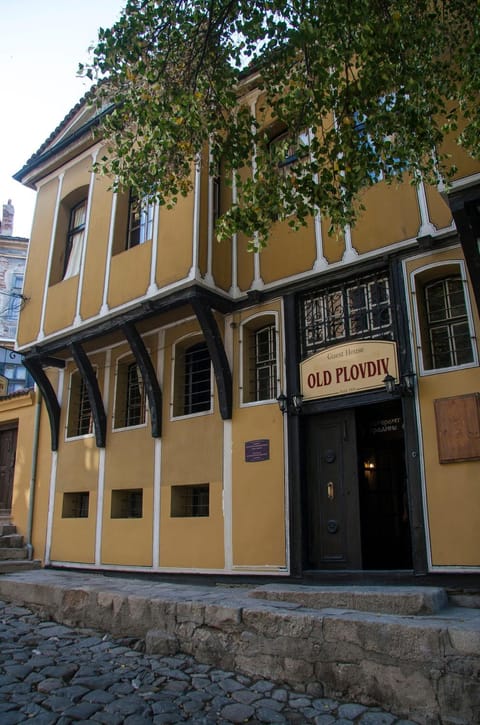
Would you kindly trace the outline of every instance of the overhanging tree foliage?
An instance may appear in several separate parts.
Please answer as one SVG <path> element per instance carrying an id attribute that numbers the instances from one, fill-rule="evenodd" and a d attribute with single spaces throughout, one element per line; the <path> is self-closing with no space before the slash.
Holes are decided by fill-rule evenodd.
<path id="1" fill-rule="evenodd" d="M 209 143 L 212 174 L 219 169 L 235 186 L 234 204 L 217 224 L 220 239 L 242 231 L 256 247 L 266 243 L 273 222 L 287 218 L 291 225 L 301 224 L 318 211 L 331 220 L 333 228 L 354 222 L 361 208 L 361 191 L 382 178 L 389 182 L 406 178 L 434 183 L 448 179 L 454 170 L 441 145 L 448 134 L 475 156 L 480 157 L 480 113 L 478 107 L 480 80 L 480 3 L 471 0 L 128 0 L 122 17 L 111 29 L 102 29 L 90 64 L 81 67 L 81 72 L 97 81 L 95 96 L 97 104 L 112 104 L 111 112 L 104 116 L 101 132 L 107 140 L 108 153 L 98 167 L 116 179 L 115 184 L 170 205 L 193 188 L 192 166 Z M 262 91 L 253 117 L 250 91 Z M 287 158 L 295 160 L 287 173 L 280 173 Z"/>

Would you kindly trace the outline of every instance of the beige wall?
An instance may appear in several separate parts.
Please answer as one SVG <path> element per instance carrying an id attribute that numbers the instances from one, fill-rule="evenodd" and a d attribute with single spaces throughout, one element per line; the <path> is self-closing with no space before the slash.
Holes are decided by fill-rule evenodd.
<path id="1" fill-rule="evenodd" d="M 476 366 L 445 372 L 418 374 L 418 384 L 420 431 L 423 451 L 427 514 L 430 533 L 432 564 L 436 566 L 480 566 L 480 530 L 478 517 L 480 509 L 480 461 L 444 463 L 439 462 L 434 402 L 437 399 L 463 395 L 480 390 L 480 369 Z M 410 284 L 410 274 L 423 266 L 453 260 L 462 260 L 463 256 L 459 247 L 419 257 L 406 263 L 407 283 Z M 474 322 L 478 336 L 480 325 L 477 313 L 473 304 Z M 418 348 L 415 327 L 412 331 L 413 337 L 413 350 Z M 410 301 L 410 319 L 414 320 L 414 310 Z M 421 367 L 417 357 L 417 371 Z"/>

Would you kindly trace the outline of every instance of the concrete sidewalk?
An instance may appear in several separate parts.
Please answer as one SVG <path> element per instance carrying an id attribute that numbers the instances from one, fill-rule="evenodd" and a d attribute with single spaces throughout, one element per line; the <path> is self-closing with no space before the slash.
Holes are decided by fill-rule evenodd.
<path id="1" fill-rule="evenodd" d="M 326 696 L 378 705 L 422 724 L 470 725 L 480 722 L 480 609 L 451 606 L 443 589 L 436 587 L 339 586 L 333 587 L 296 585 L 291 583 L 253 584 L 186 584 L 147 580 L 59 570 L 34 570 L 0 576 L 0 600 L 22 604 L 64 624 L 97 628 L 117 635 L 144 638 L 147 652 L 160 654 L 187 653 L 201 662 L 244 673 L 273 679 L 300 689 L 313 682 L 321 683 Z"/>

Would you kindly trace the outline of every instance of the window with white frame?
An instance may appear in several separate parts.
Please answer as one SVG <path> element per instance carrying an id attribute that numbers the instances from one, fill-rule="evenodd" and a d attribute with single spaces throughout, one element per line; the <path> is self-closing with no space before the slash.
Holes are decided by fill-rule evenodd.
<path id="1" fill-rule="evenodd" d="M 85 382 L 79 371 L 76 371 L 71 374 L 67 427 L 67 437 L 74 437 L 92 434 L 93 430 L 93 418 L 89 399 Z"/>
<path id="2" fill-rule="evenodd" d="M 181 416 L 192 415 L 210 411 L 212 404 L 211 360 L 206 343 L 202 341 L 190 344 L 188 339 L 176 345 L 175 350 L 174 373 L 173 416 Z"/>
<path id="3" fill-rule="evenodd" d="M 63 280 L 79 275 L 84 251 L 88 212 L 88 197 L 89 189 L 88 184 L 75 189 L 64 197 L 59 204 L 57 216 L 55 222 L 55 232 L 54 245 L 50 268 L 49 285 L 55 285 Z"/>
<path id="4" fill-rule="evenodd" d="M 143 379 L 135 360 L 129 358 L 125 360 L 119 360 L 117 364 L 115 399 L 114 428 L 123 428 L 144 425 L 146 417 L 146 399 Z"/>
<path id="5" fill-rule="evenodd" d="M 415 278 L 416 308 L 420 341 L 422 367 L 425 371 L 452 368 L 473 364 L 475 360 L 475 350 L 467 287 L 462 267 L 458 262 L 429 268 L 416 274 Z"/>
<path id="6" fill-rule="evenodd" d="M 131 192 L 129 200 L 128 225 L 126 248 L 129 249 L 133 247 L 144 243 L 153 238 L 153 229 L 154 207 L 150 200 L 146 197 L 141 198 Z"/>
<path id="7" fill-rule="evenodd" d="M 297 134 L 293 134 L 288 131 L 283 131 L 272 137 L 269 144 L 270 155 L 273 163 L 277 165 L 279 172 L 283 175 L 289 174 L 292 170 L 296 162 L 308 155 L 310 142 L 309 131 L 306 129 Z"/>
<path id="8" fill-rule="evenodd" d="M 87 208 L 87 199 L 83 199 L 70 210 L 69 222 L 66 243 L 63 278 L 66 279 L 79 274 L 84 242 Z"/>
<path id="9" fill-rule="evenodd" d="M 243 363 L 242 368 L 242 403 L 266 401 L 276 399 L 278 392 L 277 332 L 275 316 L 267 313 L 246 321 L 241 328 L 241 339 Z"/>

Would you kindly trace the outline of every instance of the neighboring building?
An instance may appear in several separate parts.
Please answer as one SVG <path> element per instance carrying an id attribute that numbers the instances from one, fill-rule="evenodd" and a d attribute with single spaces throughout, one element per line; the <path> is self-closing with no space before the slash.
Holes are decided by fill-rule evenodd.
<path id="1" fill-rule="evenodd" d="M 101 145 L 92 141 L 90 112 L 81 102 L 15 177 L 38 192 L 18 335 L 18 348 L 42 392 L 49 415 L 41 423 L 33 533 L 35 555 L 56 566 L 142 571 L 297 574 L 307 570 L 353 570 L 480 571 L 480 382 L 478 340 L 480 324 L 462 249 L 449 206 L 435 188 L 378 184 L 365 193 L 366 213 L 341 241 L 328 236 L 326 223 L 319 217 L 297 233 L 281 222 L 273 229 L 271 245 L 260 254 L 248 253 L 242 237 L 222 245 L 213 240 L 212 219 L 219 191 L 205 164 L 196 169 L 195 192 L 168 211 L 110 191 L 108 180 L 91 173 Z M 458 149 L 454 192 L 460 194 L 479 180 L 480 166 Z M 220 186 L 220 212 L 228 207 L 230 189 Z M 27 518 L 25 503 L 16 510 L 18 525 Z"/>
<path id="2" fill-rule="evenodd" d="M 24 490 L 28 482 L 29 473 L 23 467 L 23 459 L 16 467 L 17 453 L 17 439 L 21 420 L 22 431 L 28 438 L 33 427 L 33 380 L 23 364 L 22 356 L 14 351 L 19 312 L 24 302 L 23 291 L 23 282 L 29 241 L 27 238 L 14 236 L 14 208 L 10 199 L 3 205 L 0 226 L 0 521 L 9 520 L 10 516 L 14 486 Z"/>
<path id="3" fill-rule="evenodd" d="M 8 203 L 3 205 L 2 220 L 0 224 L 0 376 L 6 377 L 8 381 L 8 388 L 6 392 L 13 393 L 26 388 L 33 388 L 33 381 L 22 364 L 21 356 L 13 352 L 16 338 L 17 327 L 20 310 L 24 303 L 23 286 L 29 239 L 22 237 L 13 236 L 14 208 L 9 198 Z"/>

